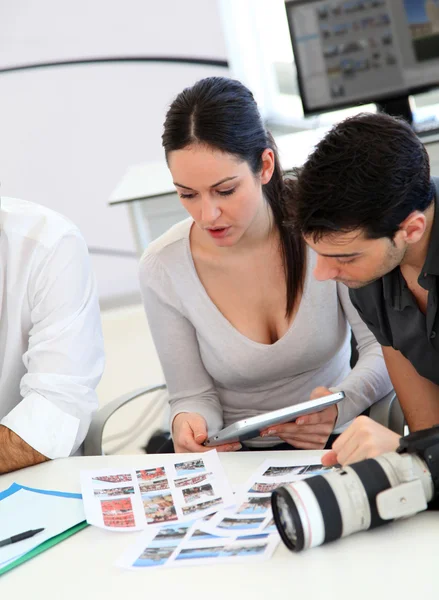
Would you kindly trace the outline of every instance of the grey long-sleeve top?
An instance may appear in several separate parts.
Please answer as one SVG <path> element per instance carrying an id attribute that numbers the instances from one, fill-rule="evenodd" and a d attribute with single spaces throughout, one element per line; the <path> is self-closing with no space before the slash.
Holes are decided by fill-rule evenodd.
<path id="1" fill-rule="evenodd" d="M 141 289 L 148 321 L 167 384 L 171 408 L 170 423 L 179 412 L 197 412 L 207 420 L 209 435 L 238 420 L 307 400 L 313 388 L 321 386 L 344 391 L 347 397 L 339 404 L 336 428 L 348 422 L 390 391 L 391 385 L 380 346 L 361 319 L 350 301 L 347 287 L 332 281 L 317 282 L 312 274 L 316 256 L 310 249 L 307 253 L 307 268 L 303 294 L 298 311 L 288 331 L 276 343 L 269 345 L 253 341 L 241 334 L 222 314 L 209 297 L 197 274 L 191 254 L 189 239 L 192 219 L 186 219 L 173 227 L 158 239 L 151 243 L 141 259 L 140 270 Z M 359 359 L 354 369 L 350 369 L 351 344 L 351 327 L 358 344 Z M 256 444 L 272 444 L 280 440 L 272 438 L 257 439 Z"/>

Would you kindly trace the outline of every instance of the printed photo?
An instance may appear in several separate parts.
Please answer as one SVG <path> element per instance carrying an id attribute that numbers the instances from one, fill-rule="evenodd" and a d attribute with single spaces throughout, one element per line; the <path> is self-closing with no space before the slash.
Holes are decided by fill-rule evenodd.
<path id="1" fill-rule="evenodd" d="M 197 542 L 195 541 L 208 540 L 215 540 L 220 539 L 220 536 L 217 536 L 203 531 L 199 529 L 196 529 L 192 534 L 190 538 L 190 541 Z"/>
<path id="2" fill-rule="evenodd" d="M 162 479 L 154 480 L 150 482 L 146 483 L 139 483 L 139 486 L 141 493 L 146 493 L 148 492 L 161 490 L 170 488 L 167 477 Z"/>
<path id="3" fill-rule="evenodd" d="M 146 519 L 149 525 L 150 523 L 156 524 L 164 522 L 173 521 L 177 520 L 176 511 L 172 495 L 170 494 L 154 494 L 142 495 L 142 497 Z"/>
<path id="4" fill-rule="evenodd" d="M 131 500 L 130 498 L 121 498 L 123 499 L 111 500 L 101 500 L 101 512 L 102 510 L 104 524 L 109 527 L 131 527 L 135 526 L 135 522 Z"/>
<path id="5" fill-rule="evenodd" d="M 182 487 L 195 485 L 204 481 L 209 477 L 212 476 L 212 473 L 202 473 L 193 477 L 185 477 L 177 479 L 174 480 L 175 486 L 178 488 Z"/>
<path id="6" fill-rule="evenodd" d="M 136 470 L 137 479 L 140 481 L 149 481 L 161 478 L 166 477 L 166 475 L 164 467 L 155 468 L 143 470 Z"/>
<path id="7" fill-rule="evenodd" d="M 111 483 L 116 483 L 131 482 L 132 480 L 131 475 L 129 474 L 115 474 L 117 475 L 97 476 L 92 478 L 93 483 L 94 482 Z"/>
<path id="8" fill-rule="evenodd" d="M 200 559 L 227 558 L 242 556 L 252 556 L 262 554 L 267 547 L 266 543 L 242 545 L 244 544 L 228 544 L 224 546 L 211 547 L 207 548 L 185 548 L 180 551 L 175 560 Z"/>
<path id="9" fill-rule="evenodd" d="M 183 496 L 186 502 L 189 503 L 200 500 L 204 497 L 210 497 L 214 496 L 214 492 L 213 488 L 211 484 L 204 484 L 204 485 L 188 488 L 182 490 Z"/>
<path id="10" fill-rule="evenodd" d="M 287 474 L 292 475 L 300 474 L 301 470 L 302 470 L 306 467 L 303 466 L 270 466 L 263 474 L 264 477 L 273 477 L 285 475 Z"/>
<path id="11" fill-rule="evenodd" d="M 133 566 L 138 567 L 143 567 L 158 566 L 163 565 L 172 554 L 177 547 L 175 544 L 174 546 L 160 547 L 147 547 L 139 557 L 133 564 Z"/>
<path id="12" fill-rule="evenodd" d="M 263 483 L 255 482 L 252 486 L 248 491 L 248 493 L 269 493 L 280 487 L 284 486 L 289 484 L 289 482 L 267 483 Z"/>
<path id="13" fill-rule="evenodd" d="M 192 505 L 184 507 L 182 509 L 183 514 L 186 516 L 197 512 L 206 510 L 214 507 L 218 504 L 222 502 L 222 498 L 217 498 L 215 499 L 206 501 Z"/>
<path id="14" fill-rule="evenodd" d="M 238 508 L 237 513 L 246 515 L 249 514 L 262 514 L 266 512 L 271 506 L 271 496 L 263 497 L 260 496 L 256 497 L 248 497 L 246 501 Z"/>
<path id="15" fill-rule="evenodd" d="M 404 5 L 415 55 L 418 62 L 426 61 L 439 58 L 439 4 L 437 0 L 404 0 Z"/>
<path id="16" fill-rule="evenodd" d="M 258 543 L 260 544 L 242 545 L 233 545 L 225 546 L 220 553 L 218 557 L 227 557 L 248 556 L 252 556 L 261 554 L 265 551 L 267 547 L 267 543 Z"/>
<path id="17" fill-rule="evenodd" d="M 324 474 L 330 471 L 334 470 L 334 468 L 332 467 L 326 467 L 321 464 L 316 464 L 312 465 L 309 465 L 305 467 L 304 466 L 303 474 L 309 475 L 307 474 L 317 475 Z"/>
<path id="18" fill-rule="evenodd" d="M 224 547 L 220 546 L 214 546 L 212 547 L 186 548 L 181 550 L 179 554 L 176 556 L 176 560 L 193 559 L 198 559 L 215 558 L 219 556 L 221 551 Z"/>
<path id="19" fill-rule="evenodd" d="M 110 498 L 116 496 L 122 496 L 127 495 L 134 494 L 134 487 L 114 487 L 116 488 L 100 489 L 94 489 L 94 495 L 99 497 L 106 498 Z"/>
<path id="20" fill-rule="evenodd" d="M 183 462 L 175 464 L 175 469 L 178 477 L 184 476 L 188 476 L 198 472 L 205 471 L 204 461 L 201 459 L 192 460 Z"/>
<path id="21" fill-rule="evenodd" d="M 232 530 L 237 529 L 258 529 L 263 522 L 265 518 L 243 519 L 239 519 L 231 517 L 225 517 L 217 526 L 217 528 L 224 529 Z"/>
<path id="22" fill-rule="evenodd" d="M 190 526 L 190 525 L 176 527 L 169 527 L 171 526 L 161 528 L 153 540 L 155 542 L 172 541 L 177 542 L 184 538 Z"/>

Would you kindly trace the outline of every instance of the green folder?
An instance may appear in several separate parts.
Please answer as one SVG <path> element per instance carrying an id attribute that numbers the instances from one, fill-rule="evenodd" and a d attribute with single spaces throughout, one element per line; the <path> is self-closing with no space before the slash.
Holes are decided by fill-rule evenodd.
<path id="1" fill-rule="evenodd" d="M 22 555 L 2 568 L 0 568 L 0 575 L 1 575 L 29 560 L 35 556 L 55 545 L 88 526 L 88 522 L 84 521 L 47 540 L 28 552 Z"/>

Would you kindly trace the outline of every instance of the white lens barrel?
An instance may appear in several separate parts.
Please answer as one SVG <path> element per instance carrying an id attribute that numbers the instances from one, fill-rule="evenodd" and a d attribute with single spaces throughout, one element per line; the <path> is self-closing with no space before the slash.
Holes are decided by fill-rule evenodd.
<path id="1" fill-rule="evenodd" d="M 319 546 L 324 542 L 325 536 L 325 528 L 322 513 L 318 502 L 312 490 L 305 480 L 285 486 L 296 505 L 299 515 L 304 534 L 304 545 L 303 549 Z"/>

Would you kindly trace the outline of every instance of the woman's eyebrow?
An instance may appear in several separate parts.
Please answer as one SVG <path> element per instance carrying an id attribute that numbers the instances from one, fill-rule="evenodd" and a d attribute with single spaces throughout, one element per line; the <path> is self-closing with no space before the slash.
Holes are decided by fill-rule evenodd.
<path id="1" fill-rule="evenodd" d="M 210 187 L 216 187 L 221 184 L 226 182 L 229 181 L 236 179 L 238 176 L 230 176 L 232 177 L 227 177 L 211 185 Z M 193 188 L 189 187 L 174 181 L 174 185 L 188 190 L 193 190 Z"/>

